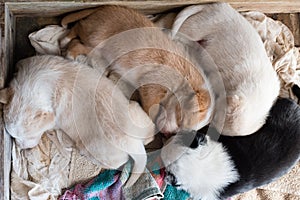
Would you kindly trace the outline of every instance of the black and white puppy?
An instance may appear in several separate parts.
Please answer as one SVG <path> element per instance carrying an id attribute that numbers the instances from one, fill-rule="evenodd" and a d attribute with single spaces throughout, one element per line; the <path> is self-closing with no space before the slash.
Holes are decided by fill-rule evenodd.
<path id="1" fill-rule="evenodd" d="M 299 160 L 300 152 L 300 107 L 294 101 L 282 98 L 277 100 L 271 110 L 264 126 L 252 135 L 231 137 L 227 136 L 220 136 L 217 142 L 212 140 L 209 136 L 205 136 L 206 130 L 202 129 L 194 133 L 195 139 L 190 139 L 192 134 L 180 133 L 173 138 L 162 150 L 161 156 L 166 168 L 167 173 L 166 180 L 171 184 L 189 192 L 194 199 L 208 200 L 225 199 L 236 194 L 244 192 L 271 182 L 288 172 Z M 209 129 L 208 134 L 215 131 L 213 129 Z"/>

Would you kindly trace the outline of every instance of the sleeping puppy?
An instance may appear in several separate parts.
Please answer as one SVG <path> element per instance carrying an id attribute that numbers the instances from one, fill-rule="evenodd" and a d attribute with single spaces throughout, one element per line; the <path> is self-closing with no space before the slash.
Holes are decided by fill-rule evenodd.
<path id="1" fill-rule="evenodd" d="M 108 74 L 115 73 L 129 83 L 136 89 L 138 88 L 141 104 L 143 108 L 157 125 L 160 131 L 166 134 L 175 132 L 182 129 L 197 130 L 210 122 L 212 112 L 214 107 L 213 95 L 203 73 L 199 67 L 193 63 L 193 59 L 186 55 L 182 47 L 176 44 L 158 28 L 155 28 L 153 23 L 143 15 L 131 9 L 118 6 L 102 6 L 98 8 L 80 11 L 66 16 L 62 21 L 63 27 L 71 23 L 76 22 L 66 37 L 61 40 L 61 45 L 67 47 L 67 57 L 75 59 L 82 55 L 87 55 L 89 64 L 96 68 L 101 60 L 105 60 L 108 67 L 106 70 Z"/>
<path id="2" fill-rule="evenodd" d="M 193 41 L 197 41 L 214 61 L 222 78 L 226 92 L 226 96 L 220 95 L 220 83 L 214 81 L 214 77 L 210 75 L 210 68 L 203 69 L 210 81 L 217 97 L 216 102 L 216 116 L 213 122 L 214 126 L 223 134 L 232 136 L 243 135 L 248 135 L 258 130 L 265 122 L 267 115 L 279 93 L 280 84 L 277 76 L 266 53 L 261 39 L 257 32 L 246 19 L 226 3 L 213 3 L 211 4 L 190 6 L 184 9 L 175 18 L 172 29 L 172 33 L 174 40 L 178 35 L 182 35 Z M 220 111 L 221 102 L 227 100 L 227 110 L 224 124 L 223 117 L 218 117 Z M 203 61 L 208 58 L 202 57 Z"/>
<path id="3" fill-rule="evenodd" d="M 117 169 L 127 162 L 130 156 L 134 162 L 134 166 L 132 170 L 132 175 L 127 183 L 128 186 L 132 185 L 138 178 L 140 174 L 144 171 L 147 159 L 144 145 L 152 141 L 155 133 L 155 127 L 151 120 L 138 104 L 133 102 L 129 103 L 129 101 L 123 94 L 110 80 L 103 76 L 95 70 L 85 65 L 54 56 L 35 56 L 20 61 L 17 65 L 18 69 L 18 73 L 11 82 L 8 89 L 0 93 L 10 99 L 4 107 L 4 114 L 5 128 L 10 135 L 15 138 L 17 144 L 23 149 L 35 147 L 38 144 L 43 133 L 48 130 L 55 129 L 60 129 L 66 133 L 72 140 L 81 153 L 90 159 L 96 164 L 100 164 L 103 168 Z"/>
<path id="4" fill-rule="evenodd" d="M 171 184 L 179 187 L 189 192 L 194 199 L 206 200 L 225 199 L 229 197 L 269 183 L 275 180 L 289 171 L 293 165 L 299 161 L 300 151 L 300 107 L 294 101 L 287 99 L 278 99 L 273 106 L 267 119 L 263 127 L 253 134 L 246 136 L 238 136 L 234 137 L 226 136 L 220 136 L 218 142 L 212 141 L 209 136 L 205 136 L 206 131 L 202 129 L 196 133 L 195 139 L 191 138 L 191 134 L 179 134 L 162 149 L 161 157 L 166 167 L 167 175 L 166 179 Z M 215 129 L 209 129 L 208 134 L 219 134 Z"/>

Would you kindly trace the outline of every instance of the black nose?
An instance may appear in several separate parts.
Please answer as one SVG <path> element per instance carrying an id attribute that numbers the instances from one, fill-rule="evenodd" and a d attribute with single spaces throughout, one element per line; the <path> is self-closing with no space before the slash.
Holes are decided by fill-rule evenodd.
<path id="1" fill-rule="evenodd" d="M 180 186 L 177 184 L 177 179 L 174 174 L 168 171 L 166 173 L 166 182 L 171 185 L 176 187 Z"/>
<path id="2" fill-rule="evenodd" d="M 207 140 L 205 134 L 201 132 L 197 131 L 196 135 L 190 146 L 190 148 L 194 149 L 201 145 L 205 145 L 207 142 Z"/>

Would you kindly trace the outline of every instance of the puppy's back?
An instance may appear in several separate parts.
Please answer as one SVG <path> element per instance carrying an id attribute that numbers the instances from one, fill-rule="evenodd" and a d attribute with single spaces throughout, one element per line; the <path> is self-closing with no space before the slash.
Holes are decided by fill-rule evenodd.
<path id="1" fill-rule="evenodd" d="M 252 135 L 241 137 L 233 137 L 221 136 L 219 140 L 228 150 L 234 161 L 240 175 L 240 180 L 228 186 L 224 191 L 222 195 L 224 198 L 232 196 L 238 193 L 241 193 L 262 185 L 267 184 L 283 175 L 299 160 L 300 150 L 300 107 L 294 101 L 287 99 L 278 99 L 270 111 L 270 115 L 267 119 L 266 123 L 262 128 Z"/>
<path id="2" fill-rule="evenodd" d="M 62 20 L 62 25 L 68 25 L 65 23 L 74 22 L 80 20 L 74 27 L 75 30 L 80 37 L 81 40 L 86 44 L 92 41 L 93 46 L 97 46 L 101 42 L 118 33 L 129 30 L 144 27 L 154 27 L 154 25 L 151 21 L 141 14 L 132 9 L 130 9 L 120 6 L 116 6 L 108 5 L 106 6 L 102 6 L 98 8 L 79 12 L 68 15 Z M 122 24 L 122 26 L 119 25 Z"/>

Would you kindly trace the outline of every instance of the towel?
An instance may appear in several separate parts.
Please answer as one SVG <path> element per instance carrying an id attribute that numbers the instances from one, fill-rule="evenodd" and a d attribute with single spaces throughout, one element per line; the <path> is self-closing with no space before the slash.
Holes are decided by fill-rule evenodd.
<path id="1" fill-rule="evenodd" d="M 46 55 L 44 54 L 56 55 L 60 55 L 62 54 L 62 50 L 59 42 L 61 38 L 65 37 L 68 33 L 69 32 L 67 29 L 57 25 L 49 25 L 42 29 L 32 33 L 28 35 L 31 45 L 34 47 L 37 54 Z"/>
<path id="2" fill-rule="evenodd" d="M 131 168 L 131 162 L 126 163 L 121 171 L 117 170 L 106 170 L 101 173 L 96 177 L 85 184 L 78 184 L 70 189 L 66 190 L 64 194 L 59 198 L 60 200 L 81 199 L 103 199 L 107 200 L 111 199 L 113 200 L 117 199 L 124 200 L 154 200 L 163 198 L 165 200 L 173 200 L 175 199 L 186 200 L 190 199 L 189 194 L 183 190 L 179 190 L 171 185 L 167 185 L 164 181 L 165 172 L 163 168 L 157 169 L 157 164 L 150 160 L 152 166 L 150 171 L 147 169 L 133 186 L 128 188 L 126 187 L 122 187 L 128 178 Z M 160 162 L 159 159 L 155 159 L 155 162 Z M 164 191 L 163 195 L 161 191 Z M 149 159 L 153 159 L 153 157 Z"/>

